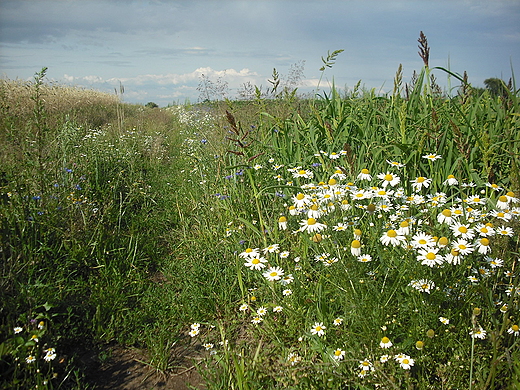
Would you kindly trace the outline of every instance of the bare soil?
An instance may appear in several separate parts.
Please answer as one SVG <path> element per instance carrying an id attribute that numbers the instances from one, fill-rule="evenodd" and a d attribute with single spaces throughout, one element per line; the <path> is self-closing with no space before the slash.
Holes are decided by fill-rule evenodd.
<path id="1" fill-rule="evenodd" d="M 195 366 L 187 359 L 171 372 L 160 372 L 146 363 L 147 359 L 145 353 L 137 349 L 128 349 L 115 345 L 108 350 L 109 356 L 103 363 L 93 354 L 85 353 L 82 359 L 86 367 L 85 372 L 87 382 L 98 390 L 139 390 L 143 389 L 150 390 L 187 390 L 196 389 L 201 390 L 205 389 L 203 381 Z"/>

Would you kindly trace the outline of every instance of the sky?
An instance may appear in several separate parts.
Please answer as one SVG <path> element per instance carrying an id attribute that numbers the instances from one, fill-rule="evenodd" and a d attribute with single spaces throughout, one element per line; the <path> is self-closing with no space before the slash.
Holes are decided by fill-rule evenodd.
<path id="1" fill-rule="evenodd" d="M 204 98 L 237 98 L 248 83 L 267 90 L 275 68 L 284 84 L 298 80 L 298 91 L 304 93 L 326 91 L 334 80 L 336 86 L 348 90 L 361 81 L 361 86 L 382 93 L 391 91 L 398 66 L 402 64 L 404 81 L 409 82 L 414 70 L 420 71 L 423 63 L 417 52 L 420 30 L 426 35 L 430 49 L 430 67 L 443 67 L 461 75 L 467 71 L 471 85 L 483 87 L 485 78 L 497 77 L 508 81 L 513 72 L 520 75 L 520 0 L 411 0 L 407 1 L 377 0 L 352 1 L 346 0 L 253 0 L 176 0 L 0 0 L 0 77 L 29 80 L 45 66 L 48 81 L 90 88 L 112 93 L 124 86 L 123 100 L 130 103 L 155 102 L 161 106 L 198 101 Z M 459 83 L 442 71 L 434 70 L 438 83 L 448 91 Z M 322 58 L 335 50 L 343 50 L 333 65 L 321 74 Z M 198 88 L 205 79 L 217 88 Z"/>

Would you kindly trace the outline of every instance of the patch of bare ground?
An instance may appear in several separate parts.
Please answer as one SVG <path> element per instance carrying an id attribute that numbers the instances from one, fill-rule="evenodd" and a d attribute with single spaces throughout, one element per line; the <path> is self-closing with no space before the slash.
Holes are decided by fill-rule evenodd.
<path id="1" fill-rule="evenodd" d="M 205 389 L 204 381 L 191 361 L 187 359 L 178 362 L 176 368 L 166 372 L 162 372 L 147 364 L 147 357 L 145 352 L 137 349 L 124 348 L 120 346 L 114 346 L 107 349 L 107 357 L 102 363 L 95 354 L 86 352 L 81 358 L 85 371 L 86 380 L 95 390 L 140 390 L 144 389 L 151 390 L 188 390 L 196 389 L 201 390 Z"/>

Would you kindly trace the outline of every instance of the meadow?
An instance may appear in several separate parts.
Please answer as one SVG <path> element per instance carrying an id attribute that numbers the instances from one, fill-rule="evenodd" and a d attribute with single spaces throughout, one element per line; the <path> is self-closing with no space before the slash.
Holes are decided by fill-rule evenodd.
<path id="1" fill-rule="evenodd" d="M 341 94 L 334 84 L 305 99 L 282 88 L 267 99 L 259 93 L 248 101 L 219 101 L 154 108 L 123 103 L 123 88 L 114 95 L 45 83 L 45 68 L 30 82 L 1 80 L 0 168 L 1 264 L 0 380 L 4 388 L 92 389 L 82 365 L 81 351 L 94 350 L 101 361 L 112 344 L 146 349 L 148 366 L 167 375 L 189 358 L 204 380 L 206 389 L 512 389 L 520 387 L 519 242 L 519 105 L 516 85 L 501 96 L 472 88 L 465 77 L 437 68 L 461 85 L 448 93 L 440 92 L 427 61 L 410 84 L 403 83 L 401 66 L 396 73 L 393 92 L 383 96 L 358 87 Z M 332 66 L 338 51 L 324 59 L 323 71 Z"/>

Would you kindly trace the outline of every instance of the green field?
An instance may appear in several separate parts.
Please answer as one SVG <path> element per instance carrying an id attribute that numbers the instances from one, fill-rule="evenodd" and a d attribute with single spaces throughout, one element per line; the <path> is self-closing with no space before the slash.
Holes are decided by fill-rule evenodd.
<path id="1" fill-rule="evenodd" d="M 215 101 L 158 108 L 123 103 L 120 96 L 46 83 L 44 69 L 30 82 L 0 80 L 0 254 L 1 258 L 0 383 L 2 388 L 93 389 L 81 360 L 83 351 L 93 351 L 102 361 L 111 346 L 134 347 L 146 351 L 146 364 L 167 376 L 178 371 L 182 361 L 195 366 L 208 389 L 514 389 L 520 387 L 519 313 L 520 117 L 518 89 L 504 84 L 501 93 L 473 88 L 464 77 L 445 71 L 458 88 L 442 93 L 425 65 L 410 84 L 403 83 L 401 67 L 395 76 L 393 92 L 385 95 L 357 88 L 345 94 L 332 86 L 307 99 L 287 90 L 245 101 Z"/>

